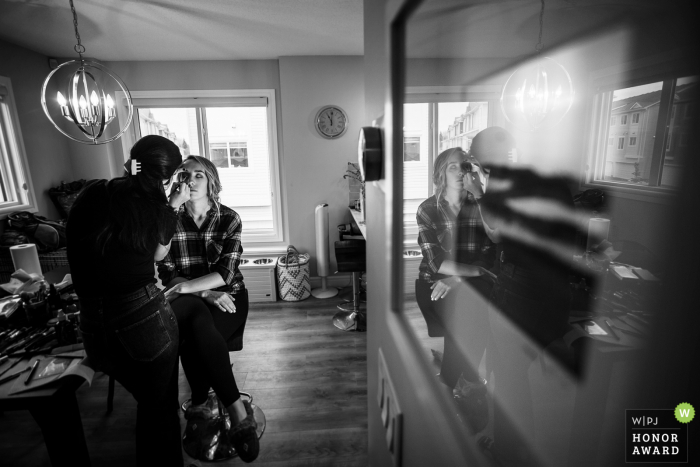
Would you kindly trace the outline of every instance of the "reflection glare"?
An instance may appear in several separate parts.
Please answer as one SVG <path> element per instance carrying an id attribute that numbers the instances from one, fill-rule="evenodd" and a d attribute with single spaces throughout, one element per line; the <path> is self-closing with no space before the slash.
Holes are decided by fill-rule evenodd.
<path id="1" fill-rule="evenodd" d="M 433 0 L 424 2 L 408 24 L 403 172 L 404 254 L 404 312 L 436 377 L 429 384 L 450 400 L 453 410 L 443 415 L 459 422 L 465 440 L 485 465 L 494 460 L 502 465 L 595 465 L 617 461 L 624 448 L 610 441 L 623 438 L 624 399 L 635 396 L 639 378 L 657 336 L 654 330 L 661 322 L 657 306 L 670 273 L 661 254 L 668 249 L 663 240 L 676 197 L 691 146 L 689 136 L 697 110 L 697 70 L 656 53 L 679 45 L 644 26 L 657 23 L 671 29 L 681 17 L 661 6 L 634 6 L 613 1 L 608 9 L 569 1 L 567 8 L 553 9 L 547 38 L 549 61 L 567 66 L 555 84 L 553 73 L 528 60 L 521 42 L 536 29 L 540 2 L 452 2 Z M 449 178 L 439 155 L 450 148 L 456 161 L 474 156 L 485 170 L 462 175 L 461 189 L 440 193 L 441 178 Z M 512 136 L 498 141 L 493 127 L 501 127 Z M 665 205 L 649 199 L 662 192 Z M 594 222 L 605 223 L 605 230 L 590 229 Z M 521 74 L 530 67 L 534 70 L 529 78 Z M 623 12 L 629 22 L 617 24 Z M 572 82 L 578 87 L 574 102 Z"/>

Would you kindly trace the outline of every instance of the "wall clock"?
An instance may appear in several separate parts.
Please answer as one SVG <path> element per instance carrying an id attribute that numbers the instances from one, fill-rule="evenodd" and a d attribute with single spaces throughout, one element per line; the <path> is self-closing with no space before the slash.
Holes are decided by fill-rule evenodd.
<path id="1" fill-rule="evenodd" d="M 330 139 L 335 139 L 340 137 L 346 132 L 349 122 L 346 112 L 338 106 L 332 105 L 321 107 L 315 118 L 315 125 L 317 130 L 322 137 Z"/>

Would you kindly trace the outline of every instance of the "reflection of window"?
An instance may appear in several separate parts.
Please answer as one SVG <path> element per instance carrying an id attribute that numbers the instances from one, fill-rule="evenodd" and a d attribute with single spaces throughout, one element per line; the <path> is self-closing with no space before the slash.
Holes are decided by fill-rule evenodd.
<path id="1" fill-rule="evenodd" d="M 230 143 L 229 146 L 230 161 L 232 167 L 248 167 L 248 151 L 245 142 L 239 142 L 235 143 Z"/>
<path id="2" fill-rule="evenodd" d="M 244 142 L 227 142 L 225 143 L 214 143 L 210 144 L 210 156 L 213 163 L 219 168 L 223 168 L 248 167 L 248 159 L 246 143 Z"/>
<path id="3" fill-rule="evenodd" d="M 210 144 L 210 158 L 211 160 L 217 168 L 229 168 L 228 155 L 228 150 L 226 144 Z"/>
<path id="4" fill-rule="evenodd" d="M 218 168 L 222 189 L 220 195 L 221 203 L 237 211 L 241 217 L 246 242 L 259 242 L 274 243 L 283 241 L 282 211 L 279 175 L 279 160 L 277 156 L 275 94 L 274 90 L 243 90 L 239 91 L 143 91 L 131 92 L 140 122 L 124 135 L 125 142 L 122 146 L 128 148 L 140 137 L 146 134 L 162 134 L 175 142 L 183 155 L 199 155 L 207 158 Z"/>
<path id="5" fill-rule="evenodd" d="M 621 115 L 621 125 L 626 125 L 627 123 L 627 115 L 623 115 L 622 117 Z"/>
<path id="6" fill-rule="evenodd" d="M 689 119 L 682 118 L 697 98 L 697 77 L 668 77 L 662 81 L 650 82 L 632 87 L 613 87 L 608 85 L 606 90 L 595 95 L 595 106 L 594 125 L 597 142 L 591 153 L 591 165 L 594 169 L 587 179 L 592 183 L 600 182 L 647 187 L 674 187 L 680 181 L 686 150 L 675 137 L 689 131 Z M 629 149 L 625 149 L 625 137 L 611 134 L 611 129 L 603 123 L 609 121 L 612 127 L 619 115 L 621 124 L 626 123 L 626 113 L 634 109 L 645 109 L 631 114 L 635 135 L 629 137 L 627 142 Z M 633 175 L 626 157 L 639 157 L 639 163 Z M 618 141 L 611 146 L 611 138 Z M 645 119 L 639 118 L 644 111 Z M 680 118 L 674 119 L 675 114 Z"/>
<path id="7" fill-rule="evenodd" d="M 36 211 L 36 203 L 26 160 L 21 132 L 10 79 L 0 76 L 0 214 L 5 214 L 13 211 L 24 210 Z"/>
<path id="8" fill-rule="evenodd" d="M 404 162 L 413 161 L 420 161 L 420 137 L 404 137 Z"/>
<path id="9" fill-rule="evenodd" d="M 477 102 L 454 101 L 447 99 L 440 101 L 440 94 L 431 92 L 419 96 L 412 95 L 408 103 L 404 104 L 403 126 L 404 150 L 403 179 L 404 215 L 404 239 L 407 244 L 415 244 L 417 240 L 416 212 L 419 204 L 435 193 L 432 178 L 432 171 L 435 158 L 442 152 L 448 149 L 458 147 L 468 151 L 472 140 L 477 133 L 490 125 L 489 104 L 496 105 L 500 94 L 499 87 L 494 86 L 493 100 Z"/>

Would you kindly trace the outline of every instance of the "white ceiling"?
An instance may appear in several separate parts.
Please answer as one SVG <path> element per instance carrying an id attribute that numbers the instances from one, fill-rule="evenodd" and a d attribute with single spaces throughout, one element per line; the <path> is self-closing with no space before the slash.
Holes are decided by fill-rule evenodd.
<path id="1" fill-rule="evenodd" d="M 315 55 L 363 55 L 363 0 L 74 0 L 82 43 L 86 49 L 86 56 L 107 61 L 130 60 L 198 60 L 274 59 L 282 56 Z M 69 0 L 0 0 L 0 39 L 16 44 L 52 57 L 74 57 L 73 47 L 76 43 Z"/>
<path id="2" fill-rule="evenodd" d="M 496 58 L 509 58 L 534 53 L 539 33 L 541 0 L 430 0 L 424 2 L 410 20 L 407 29 L 407 47 L 409 56 L 415 58 L 440 57 Z M 636 16 L 651 16 L 661 14 L 664 9 L 669 9 L 675 0 L 546 0 L 544 13 L 542 42 L 544 47 L 556 45 L 581 35 L 593 32 L 606 23 Z"/>
<path id="3" fill-rule="evenodd" d="M 79 30 L 87 57 L 108 61 L 129 60 L 204 60 L 275 59 L 281 56 L 316 55 L 363 55 L 363 0 L 74 0 L 78 16 Z M 409 21 L 407 42 L 410 57 L 438 57 L 507 58 L 533 53 L 539 30 L 540 0 L 427 0 Z M 68 0 L 0 0 L 0 38 L 52 57 L 74 57 L 73 47 L 76 43 Z M 612 20 L 640 14 L 651 19 L 648 31 L 654 31 L 654 20 L 665 11 L 671 11 L 685 0 L 546 0 L 543 40 L 545 47 L 560 43 Z"/>

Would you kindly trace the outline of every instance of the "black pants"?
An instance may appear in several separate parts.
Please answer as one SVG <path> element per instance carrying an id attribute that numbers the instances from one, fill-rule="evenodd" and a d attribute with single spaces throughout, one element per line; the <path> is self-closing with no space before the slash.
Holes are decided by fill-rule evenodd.
<path id="1" fill-rule="evenodd" d="M 486 348 L 489 334 L 488 315 L 486 310 L 475 309 L 469 302 L 468 293 L 464 286 L 458 287 L 450 292 L 446 298 L 432 301 L 430 297 L 432 292 L 430 283 L 419 279 L 416 282 L 416 299 L 429 327 L 429 335 L 434 336 L 444 335 L 444 349 L 440 375 L 443 382 L 452 389 L 456 384 L 461 374 L 467 381 L 478 382 L 478 362 L 482 357 Z M 467 279 L 467 283 L 483 296 L 488 297 L 491 289 L 491 284 L 483 278 L 477 277 Z M 453 325 L 458 321 L 460 325 Z"/>
<path id="2" fill-rule="evenodd" d="M 131 293 L 115 297 L 104 298 L 80 297 L 81 311 L 81 330 L 86 352 L 95 368 L 112 376 L 137 399 L 136 452 L 137 466 L 161 465 L 166 466 L 183 466 L 178 409 L 178 349 L 179 337 L 178 326 L 172 310 L 164 296 L 152 283 L 145 287 Z"/>
<path id="3" fill-rule="evenodd" d="M 240 395 L 230 364 L 227 343 L 235 337 L 242 339 L 242 333 L 247 320 L 249 304 L 247 290 L 243 289 L 238 293 L 233 295 L 236 313 L 225 312 L 194 295 L 182 295 L 171 303 L 180 326 L 181 344 L 180 354 L 184 371 L 191 388 L 193 404 L 205 403 L 210 388 L 213 388 L 222 403 L 227 407 L 237 400 Z"/>

